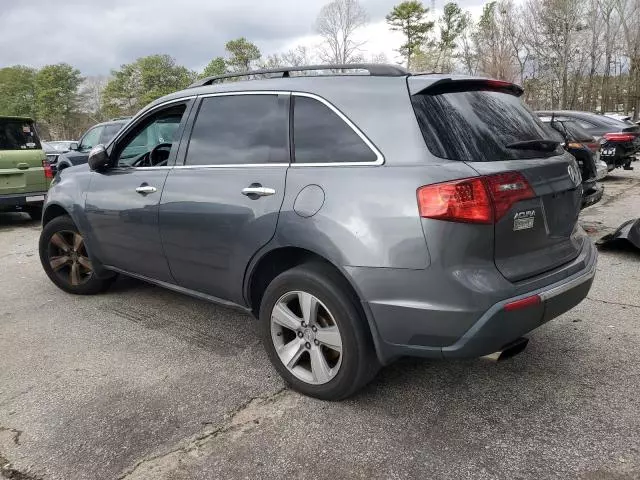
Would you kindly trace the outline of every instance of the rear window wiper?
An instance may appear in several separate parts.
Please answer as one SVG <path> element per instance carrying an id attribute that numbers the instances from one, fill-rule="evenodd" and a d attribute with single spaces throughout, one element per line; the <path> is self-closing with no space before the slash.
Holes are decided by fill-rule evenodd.
<path id="1" fill-rule="evenodd" d="M 533 140 L 529 140 L 514 142 L 506 145 L 505 148 L 511 149 L 528 150 L 554 151 L 560 144 L 560 142 L 552 139 L 535 139 Z"/>

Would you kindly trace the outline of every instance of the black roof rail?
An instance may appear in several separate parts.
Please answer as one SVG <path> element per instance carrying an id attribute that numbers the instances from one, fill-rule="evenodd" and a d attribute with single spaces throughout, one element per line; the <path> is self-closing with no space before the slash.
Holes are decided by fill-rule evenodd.
<path id="1" fill-rule="evenodd" d="M 282 67 L 266 69 L 262 69 L 237 73 L 231 73 L 215 76 L 206 77 L 192 84 L 189 88 L 210 85 L 219 80 L 256 75 L 279 74 L 280 79 L 290 77 L 290 72 L 321 70 L 364 70 L 368 71 L 370 76 L 404 76 L 410 74 L 407 70 L 400 66 L 387 64 L 322 64 L 317 65 Z"/>

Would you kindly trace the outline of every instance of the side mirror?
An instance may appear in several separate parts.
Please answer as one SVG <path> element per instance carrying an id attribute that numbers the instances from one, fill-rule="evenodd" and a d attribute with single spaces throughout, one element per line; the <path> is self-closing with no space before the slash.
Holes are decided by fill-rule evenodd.
<path id="1" fill-rule="evenodd" d="M 103 144 L 96 145 L 90 152 L 88 159 L 88 163 L 91 170 L 98 171 L 107 169 L 110 165 L 110 159 Z"/>
<path id="2" fill-rule="evenodd" d="M 69 144 L 69 150 L 73 151 L 77 151 L 79 148 L 79 144 L 77 142 L 73 142 Z"/>

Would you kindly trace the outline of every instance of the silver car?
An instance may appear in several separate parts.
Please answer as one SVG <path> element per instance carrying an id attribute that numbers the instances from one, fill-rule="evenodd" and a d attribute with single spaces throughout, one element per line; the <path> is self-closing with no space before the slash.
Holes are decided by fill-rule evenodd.
<path id="1" fill-rule="evenodd" d="M 595 274 L 597 251 L 578 223 L 581 198 L 580 174 L 575 161 L 521 102 L 522 88 L 506 82 L 450 75 L 413 75 L 394 65 L 330 65 L 266 70 L 244 74 L 253 80 L 222 82 L 227 76 L 207 78 L 187 89 L 159 99 L 140 111 L 107 146 L 98 145 L 90 152 L 89 164 L 68 168 L 56 177 L 46 199 L 39 253 L 45 272 L 59 288 L 75 294 L 94 294 L 106 290 L 117 274 L 129 275 L 183 293 L 253 313 L 275 370 L 296 390 L 322 399 L 342 399 L 362 388 L 382 366 L 404 355 L 434 358 L 476 357 L 496 353 L 510 356 L 525 348 L 523 335 L 575 306 L 587 295 Z M 300 70 L 322 71 L 326 74 L 294 76 Z"/>

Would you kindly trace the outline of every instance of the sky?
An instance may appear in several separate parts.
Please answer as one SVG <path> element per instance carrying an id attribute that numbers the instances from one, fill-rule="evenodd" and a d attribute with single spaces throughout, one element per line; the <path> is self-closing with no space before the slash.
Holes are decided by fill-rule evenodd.
<path id="1" fill-rule="evenodd" d="M 224 46 L 226 41 L 243 36 L 256 44 L 264 55 L 283 52 L 301 45 L 315 47 L 321 42 L 314 32 L 314 22 L 322 6 L 328 0 L 255 0 L 34 0 L 22 1 L 0 0 L 0 67 L 19 64 L 37 67 L 47 64 L 66 62 L 76 67 L 85 75 L 108 75 L 111 70 L 140 57 L 156 53 L 169 54 L 180 64 L 194 70 L 201 70 L 213 57 L 225 55 Z M 389 30 L 384 18 L 400 0 L 359 0 L 369 16 L 369 24 L 359 32 L 359 41 L 366 42 L 361 51 L 366 59 L 383 52 L 391 62 L 400 61 L 395 50 L 401 42 L 402 36 Z M 459 4 L 477 17 L 482 8 L 483 0 L 459 0 Z M 445 0 L 437 0 L 435 4 L 437 17 Z M 431 1 L 427 0 L 424 6 L 431 6 Z"/>

